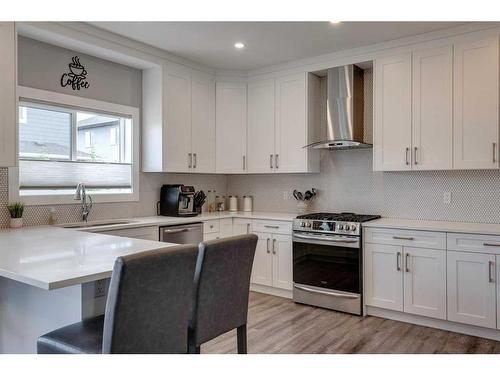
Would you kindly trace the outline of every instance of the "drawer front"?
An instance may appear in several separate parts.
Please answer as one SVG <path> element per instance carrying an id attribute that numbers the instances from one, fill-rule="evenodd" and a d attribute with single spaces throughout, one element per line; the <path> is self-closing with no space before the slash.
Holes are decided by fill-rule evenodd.
<path id="1" fill-rule="evenodd" d="M 218 219 L 214 219 L 216 220 L 208 220 L 204 222 L 203 223 L 203 227 L 204 233 L 218 233 L 220 230 L 220 220 Z"/>
<path id="2" fill-rule="evenodd" d="M 448 250 L 462 251 L 484 253 L 495 254 L 500 255 L 500 236 L 488 235 L 465 234 L 461 233 L 447 233 L 447 246 Z"/>
<path id="3" fill-rule="evenodd" d="M 98 232 L 97 233 L 131 238 L 148 240 L 159 241 L 159 230 L 157 226 L 152 226 L 150 227 L 142 227 L 126 229 L 121 229 Z"/>
<path id="4" fill-rule="evenodd" d="M 439 232 L 421 231 L 398 230 L 394 229 L 366 228 L 364 232 L 364 241 L 367 243 L 396 245 L 445 250 L 446 248 L 446 233 Z"/>
<path id="5" fill-rule="evenodd" d="M 214 233 L 204 233 L 203 238 L 204 241 L 220 239 L 220 236 L 218 232 Z"/>
<path id="6" fill-rule="evenodd" d="M 252 230 L 256 232 L 276 233 L 279 234 L 292 234 L 292 223 L 290 222 L 279 221 L 269 220 L 253 220 L 252 225 Z"/>

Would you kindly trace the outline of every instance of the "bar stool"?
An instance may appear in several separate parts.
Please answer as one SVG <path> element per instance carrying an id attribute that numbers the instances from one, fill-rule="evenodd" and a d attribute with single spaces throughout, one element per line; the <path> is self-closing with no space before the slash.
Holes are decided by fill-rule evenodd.
<path id="1" fill-rule="evenodd" d="M 233 329 L 237 329 L 237 346 L 239 354 L 247 354 L 247 345 L 246 330 L 250 279 L 254 256 L 258 238 L 255 234 L 250 234 L 200 243 L 194 282 L 194 302 L 189 324 L 188 338 L 189 353 L 198 354 L 202 344 Z"/>
<path id="2" fill-rule="evenodd" d="M 189 313 L 191 308 L 193 292 L 193 280 L 198 250 L 197 245 L 184 245 L 134 254 L 117 258 L 114 266 L 104 315 L 89 319 L 55 330 L 40 337 L 37 342 L 37 351 L 41 354 L 102 354 L 115 353 L 187 353 L 187 334 Z"/>

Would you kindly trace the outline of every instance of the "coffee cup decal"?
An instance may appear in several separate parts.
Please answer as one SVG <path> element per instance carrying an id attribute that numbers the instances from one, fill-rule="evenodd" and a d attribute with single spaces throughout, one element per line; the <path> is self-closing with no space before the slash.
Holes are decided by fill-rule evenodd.
<path id="1" fill-rule="evenodd" d="M 68 65 L 70 72 L 68 73 L 64 73 L 61 77 L 61 87 L 71 86 L 72 90 L 79 90 L 83 88 L 87 89 L 90 85 L 86 78 L 87 72 L 84 67 L 80 62 L 79 56 L 74 56 L 71 63 Z"/>

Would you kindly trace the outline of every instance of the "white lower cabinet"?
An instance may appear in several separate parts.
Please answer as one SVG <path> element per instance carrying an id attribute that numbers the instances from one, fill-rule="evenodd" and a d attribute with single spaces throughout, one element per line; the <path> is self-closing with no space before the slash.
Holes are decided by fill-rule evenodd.
<path id="1" fill-rule="evenodd" d="M 491 254 L 486 254 L 452 251 L 448 251 L 447 256 L 447 274 L 448 306 L 448 320 L 456 322 L 463 323 L 490 328 L 496 328 L 497 323 L 496 310 L 495 261 L 495 255 Z"/>
<path id="2" fill-rule="evenodd" d="M 402 251 L 402 246 L 377 244 L 366 243 L 365 246 L 365 283 L 366 287 L 365 300 L 367 305 L 399 311 L 403 311 L 403 284 L 401 267 Z"/>
<path id="3" fill-rule="evenodd" d="M 272 235 L 268 233 L 258 233 L 257 231 L 258 240 L 256 249 L 254 259 L 251 278 L 251 283 L 267 286 L 272 286 L 273 282 L 272 274 L 273 274 L 271 247 Z"/>
<path id="4" fill-rule="evenodd" d="M 234 218 L 233 221 L 233 235 L 242 235 L 252 233 L 252 219 Z"/>
<path id="5" fill-rule="evenodd" d="M 404 247 L 404 265 L 403 269 L 404 273 L 404 311 L 409 313 L 441 319 L 446 319 L 446 251 L 440 250 Z"/>
<path id="6" fill-rule="evenodd" d="M 446 319 L 446 251 L 441 250 L 366 243 L 365 248 L 365 283 L 366 295 L 365 300 L 367 305 L 429 317 Z"/>
<path id="7" fill-rule="evenodd" d="M 219 232 L 220 238 L 225 238 L 233 236 L 233 219 L 231 218 L 222 218 L 224 219 L 220 219 Z"/>
<path id="8" fill-rule="evenodd" d="M 259 232 L 254 232 L 258 237 L 258 242 L 253 265 L 251 282 L 255 284 L 277 288 L 288 290 L 292 290 L 292 240 L 291 235 L 287 235 Z"/>

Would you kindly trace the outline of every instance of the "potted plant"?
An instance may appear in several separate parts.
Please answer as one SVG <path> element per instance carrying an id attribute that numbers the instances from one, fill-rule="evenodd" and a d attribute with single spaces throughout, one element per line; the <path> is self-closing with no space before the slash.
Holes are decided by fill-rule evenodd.
<path id="1" fill-rule="evenodd" d="M 9 211 L 11 219 L 10 222 L 10 227 L 13 228 L 18 228 L 22 227 L 23 223 L 22 217 L 24 210 L 24 204 L 20 202 L 16 202 L 9 204 L 7 207 Z"/>

